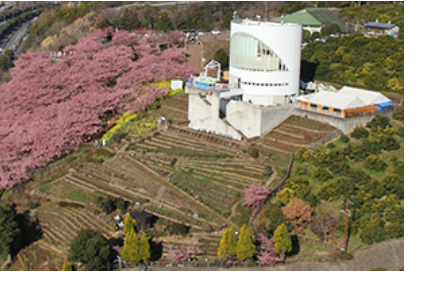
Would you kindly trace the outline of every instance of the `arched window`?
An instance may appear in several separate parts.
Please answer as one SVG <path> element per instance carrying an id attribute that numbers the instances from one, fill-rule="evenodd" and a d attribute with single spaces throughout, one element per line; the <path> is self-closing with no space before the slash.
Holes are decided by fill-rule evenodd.
<path id="1" fill-rule="evenodd" d="M 230 51 L 231 61 L 230 66 L 239 69 L 253 71 L 280 71 L 278 72 L 288 71 L 287 67 L 280 57 L 267 45 L 253 36 L 243 33 L 237 33 L 232 36 L 230 47 Z"/>

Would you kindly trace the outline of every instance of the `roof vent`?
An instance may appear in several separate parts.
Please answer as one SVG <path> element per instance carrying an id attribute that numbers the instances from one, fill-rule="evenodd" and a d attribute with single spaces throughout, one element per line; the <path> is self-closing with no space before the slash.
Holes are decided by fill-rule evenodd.
<path id="1" fill-rule="evenodd" d="M 389 19 L 388 24 L 391 24 L 391 21 Z"/>
<path id="2" fill-rule="evenodd" d="M 375 22 L 378 23 L 379 21 L 377 18 Z"/>

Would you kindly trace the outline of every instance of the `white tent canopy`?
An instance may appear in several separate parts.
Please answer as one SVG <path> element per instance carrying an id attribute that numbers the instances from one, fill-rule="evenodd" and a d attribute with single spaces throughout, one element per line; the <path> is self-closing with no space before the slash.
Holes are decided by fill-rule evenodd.
<path id="1" fill-rule="evenodd" d="M 339 92 L 339 94 L 357 97 L 363 101 L 366 105 L 374 105 L 387 102 L 391 102 L 390 101 L 387 97 L 380 93 L 371 91 L 354 88 L 345 86 Z"/>
<path id="2" fill-rule="evenodd" d="M 320 106 L 343 110 L 347 110 L 351 109 L 360 108 L 368 106 L 377 105 L 381 103 L 390 102 L 390 100 L 386 97 L 380 93 L 353 88 L 348 87 L 344 87 L 338 92 L 321 91 L 315 94 L 308 95 L 299 97 L 299 100 L 305 102 L 315 105 Z"/>

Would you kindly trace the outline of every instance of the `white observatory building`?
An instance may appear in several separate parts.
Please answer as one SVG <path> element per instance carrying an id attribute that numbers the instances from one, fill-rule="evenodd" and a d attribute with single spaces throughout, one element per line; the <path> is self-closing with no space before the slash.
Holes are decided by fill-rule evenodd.
<path id="1" fill-rule="evenodd" d="M 262 22 L 258 16 L 256 20 L 243 19 L 235 17 L 231 23 L 230 46 L 230 84 L 238 83 L 239 88 L 243 89 L 243 101 L 265 106 L 285 105 L 299 95 L 299 91 L 302 33 L 302 26 L 298 24 L 279 22 Z"/>
<path id="2" fill-rule="evenodd" d="M 261 21 L 259 16 L 255 19 L 240 19 L 235 15 L 231 23 L 229 81 L 225 82 L 213 77 L 208 77 L 207 67 L 215 66 L 215 61 L 208 63 L 205 73 L 201 73 L 199 77 L 192 77 L 187 82 L 186 91 L 189 95 L 189 127 L 195 129 L 236 139 L 261 137 L 292 115 L 295 107 L 293 103 L 299 95 L 302 31 L 302 25 L 282 22 Z"/>

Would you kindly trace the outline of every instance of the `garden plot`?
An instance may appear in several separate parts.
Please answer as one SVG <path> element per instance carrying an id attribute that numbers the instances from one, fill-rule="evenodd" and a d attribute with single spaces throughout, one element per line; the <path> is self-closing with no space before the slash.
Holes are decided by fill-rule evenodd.
<path id="1" fill-rule="evenodd" d="M 117 229 L 113 223 L 109 223 L 102 219 L 100 217 L 84 208 L 79 209 L 71 208 L 64 208 L 52 205 L 50 206 L 44 205 L 38 209 L 37 213 L 43 232 L 43 241 L 48 244 L 60 250 L 60 252 L 67 253 L 69 245 L 73 239 L 81 229 L 88 228 L 99 231 L 107 238 L 111 238 Z"/>
<path id="2" fill-rule="evenodd" d="M 160 116 L 164 116 L 166 119 L 174 121 L 176 120 L 180 121 L 184 121 L 188 119 L 188 94 L 181 94 L 165 100 L 161 102 L 159 108 L 151 112 L 151 115 L 156 114 Z"/>
<path id="3" fill-rule="evenodd" d="M 324 137 L 331 132 L 335 130 L 335 128 L 329 125 L 316 121 L 295 116 L 292 116 L 285 121 L 261 139 L 256 142 L 259 148 L 266 152 L 271 152 L 271 150 L 279 152 L 291 154 L 303 148 L 308 146 Z"/>
<path id="4" fill-rule="evenodd" d="M 173 187 L 170 183 L 164 180 L 139 162 L 137 160 L 130 157 L 126 158 L 132 163 L 132 167 L 136 167 L 141 170 L 146 174 L 146 180 L 148 180 L 147 184 L 153 183 L 157 183 L 165 187 L 166 189 L 161 198 L 167 201 L 169 205 L 171 205 L 180 209 L 186 209 L 193 214 L 199 215 L 203 213 L 206 217 L 213 216 L 213 220 L 220 224 L 225 224 L 227 221 L 219 217 L 208 208 L 204 206 L 199 202 L 194 199 L 190 196 Z"/>
<path id="5" fill-rule="evenodd" d="M 175 223 L 184 224 L 190 227 L 194 227 L 200 229 L 206 229 L 219 228 L 218 224 L 210 220 L 210 216 L 205 215 L 202 213 L 195 215 L 196 214 L 191 215 L 172 208 L 164 205 L 147 204 L 143 209 L 162 219 L 168 220 Z"/>
<path id="6" fill-rule="evenodd" d="M 40 187 L 35 190 L 37 195 L 42 196 L 46 194 L 52 196 L 58 200 L 63 200 L 75 202 L 83 204 L 96 203 L 96 195 L 86 190 L 82 190 L 82 189 L 68 182 L 63 179 L 61 179 L 53 183 Z"/>
<path id="7" fill-rule="evenodd" d="M 40 240 L 36 243 L 29 246 L 23 249 L 18 253 L 14 259 L 13 264 L 13 270 L 20 271 L 40 271 L 57 270 L 61 270 L 62 264 L 58 259 L 60 258 L 54 253 L 52 249 L 47 248 Z"/>

